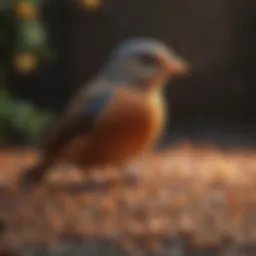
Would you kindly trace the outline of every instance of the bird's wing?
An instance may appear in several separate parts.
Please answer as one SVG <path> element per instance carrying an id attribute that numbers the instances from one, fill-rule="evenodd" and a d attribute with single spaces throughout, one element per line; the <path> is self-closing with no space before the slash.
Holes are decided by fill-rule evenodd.
<path id="1" fill-rule="evenodd" d="M 107 86 L 95 85 L 95 87 L 93 86 L 88 89 L 83 89 L 82 91 L 78 92 L 71 102 L 66 111 L 59 119 L 55 124 L 53 128 L 50 132 L 48 137 L 43 147 L 45 152 L 48 154 L 52 154 L 54 155 L 64 148 L 70 142 L 78 136 L 82 134 L 89 134 L 92 130 L 97 119 L 100 113 L 104 106 L 110 99 L 112 95 L 112 88 Z"/>

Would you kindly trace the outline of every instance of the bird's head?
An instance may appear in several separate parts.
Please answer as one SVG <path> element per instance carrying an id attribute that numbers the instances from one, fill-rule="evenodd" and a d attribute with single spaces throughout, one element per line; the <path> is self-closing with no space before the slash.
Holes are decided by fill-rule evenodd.
<path id="1" fill-rule="evenodd" d="M 116 77 L 116 79 L 129 80 L 129 82 L 145 87 L 152 87 L 164 84 L 172 77 L 184 75 L 188 73 L 188 65 L 165 45 L 157 40 L 151 39 L 133 39 L 124 42 L 118 46 L 112 54 L 109 64 L 112 75 Z"/>

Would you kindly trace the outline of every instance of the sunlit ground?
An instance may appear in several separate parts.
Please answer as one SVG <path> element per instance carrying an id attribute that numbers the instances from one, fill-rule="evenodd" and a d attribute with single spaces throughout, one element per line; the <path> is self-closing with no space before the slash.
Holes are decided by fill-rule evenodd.
<path id="1" fill-rule="evenodd" d="M 20 170 L 36 161 L 36 152 L 28 149 L 7 149 L 1 151 L 0 160 L 0 180 L 3 187 L 10 183 L 9 189 L 3 188 L 1 204 L 0 219 L 6 230 L 4 234 L 7 243 L 14 246 L 29 241 L 54 241 L 59 237 L 63 235 L 70 237 L 80 235 L 118 238 L 148 236 L 152 238 L 175 234 L 179 232 L 190 233 L 195 241 L 199 243 L 215 243 L 227 236 L 237 241 L 256 242 L 256 153 L 251 150 L 234 150 L 225 151 L 214 147 L 204 148 L 195 147 L 187 144 L 176 147 L 151 156 L 139 169 L 139 181 L 137 185 L 126 186 L 117 181 L 108 188 L 101 190 L 70 194 L 61 189 L 57 190 L 52 189 L 56 185 L 64 181 L 74 182 L 80 179 L 80 173 L 76 170 L 61 172 L 61 167 L 57 170 L 53 170 L 46 180 L 45 184 L 33 193 L 27 194 L 16 186 L 12 186 Z M 122 175 L 122 170 L 110 169 L 106 170 L 96 170 L 89 176 L 83 178 L 96 180 L 106 180 Z"/>

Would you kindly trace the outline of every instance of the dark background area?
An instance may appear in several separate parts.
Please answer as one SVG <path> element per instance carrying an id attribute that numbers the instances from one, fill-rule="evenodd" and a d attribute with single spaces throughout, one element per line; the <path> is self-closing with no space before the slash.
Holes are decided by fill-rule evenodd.
<path id="1" fill-rule="evenodd" d="M 255 69 L 256 42 L 255 23 L 256 2 L 247 0 L 243 1 L 235 0 L 182 0 L 178 1 L 162 0 L 112 0 L 104 1 L 101 7 L 95 11 L 81 9 L 70 0 L 54 1 L 44 1 L 43 16 L 47 25 L 48 37 L 57 57 L 55 61 L 46 64 L 39 70 L 28 76 L 12 75 L 11 90 L 17 95 L 35 103 L 36 105 L 59 113 L 77 87 L 84 83 L 99 70 L 110 51 L 122 40 L 135 36 L 155 37 L 164 41 L 180 55 L 190 62 L 193 70 L 192 76 L 174 81 L 169 85 L 166 95 L 171 110 L 172 124 L 172 136 L 195 138 L 206 137 L 211 139 L 217 137 L 226 140 L 254 144 L 256 104 Z"/>

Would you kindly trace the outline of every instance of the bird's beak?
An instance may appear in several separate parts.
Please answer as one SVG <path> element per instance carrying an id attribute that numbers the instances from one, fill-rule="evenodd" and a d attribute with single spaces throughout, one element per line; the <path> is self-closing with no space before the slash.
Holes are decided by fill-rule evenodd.
<path id="1" fill-rule="evenodd" d="M 167 63 L 167 67 L 168 73 L 169 73 L 174 76 L 186 76 L 190 74 L 190 69 L 188 63 L 183 60 L 179 58 L 174 58 L 176 59 L 172 59 Z"/>

